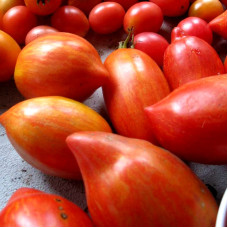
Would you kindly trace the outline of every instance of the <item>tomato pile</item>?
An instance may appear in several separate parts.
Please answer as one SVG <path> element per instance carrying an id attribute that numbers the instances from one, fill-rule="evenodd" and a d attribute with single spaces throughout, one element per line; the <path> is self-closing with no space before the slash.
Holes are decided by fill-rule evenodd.
<path id="1" fill-rule="evenodd" d="M 0 5 L 0 87 L 2 82 L 13 80 L 18 90 L 25 99 L 12 107 L 0 116 L 0 122 L 4 127 L 10 141 L 20 156 L 34 167 L 47 174 L 70 179 L 83 180 L 90 217 L 76 205 L 61 196 L 53 195 L 30 188 L 22 188 L 17 190 L 0 213 L 0 226 L 160 226 L 215 226 L 218 206 L 209 190 L 190 169 L 185 162 L 194 162 L 211 165 L 223 165 L 227 163 L 227 67 L 226 49 L 221 51 L 219 42 L 226 43 L 227 35 L 227 20 L 226 1 L 212 0 L 151 0 L 147 1 L 127 0 L 1 0 Z M 119 43 L 119 48 L 113 51 L 103 62 L 93 44 L 88 41 L 87 36 L 89 32 L 104 36 L 113 35 L 120 30 L 124 31 L 126 40 Z M 82 103 L 88 98 L 101 86 L 109 119 Z M 167 23 L 171 24 L 170 30 L 165 32 L 161 29 Z"/>

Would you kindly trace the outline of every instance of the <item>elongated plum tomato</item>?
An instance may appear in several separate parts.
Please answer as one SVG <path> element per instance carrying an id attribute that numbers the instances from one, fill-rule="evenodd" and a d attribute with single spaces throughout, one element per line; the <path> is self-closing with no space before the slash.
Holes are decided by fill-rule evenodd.
<path id="1" fill-rule="evenodd" d="M 158 32 L 163 22 L 163 16 L 161 8 L 157 5 L 151 2 L 139 2 L 130 7 L 126 13 L 124 17 L 123 25 L 124 27 L 125 32 L 128 33 L 131 28 L 133 27 L 135 35 L 139 33 L 146 32 Z"/>
<path id="2" fill-rule="evenodd" d="M 43 0 L 39 0 L 39 3 L 37 3 L 37 0 L 24 0 L 25 4 L 33 13 L 38 15 L 42 15 L 42 16 L 51 14 L 61 5 L 62 1 L 63 0 L 44 0 L 44 5 L 42 1 Z"/>
<path id="3" fill-rule="evenodd" d="M 159 142 L 163 147 L 185 160 L 193 162 L 197 162 L 207 164 L 226 164 L 227 160 L 227 79 L 227 75 L 218 75 L 204 78 L 190 82 L 178 88 L 172 92 L 165 98 L 159 102 L 145 109 L 146 113 L 150 119 L 150 125 Z"/>
<path id="4" fill-rule="evenodd" d="M 5 128 L 8 137 L 15 149 L 22 158 L 36 168 L 48 174 L 65 178 L 81 179 L 81 175 L 76 161 L 65 143 L 66 137 L 76 131 L 92 130 L 112 132 L 107 122 L 97 113 L 93 110 L 79 102 L 67 98 L 51 96 L 52 97 L 33 98 L 19 103 L 0 116 L 0 122 Z"/>
<path id="5" fill-rule="evenodd" d="M 20 46 L 17 43 L 11 36 L 4 32 L 0 30 L 0 74 L 0 82 L 6 81 L 10 80 L 13 76 L 14 71 L 17 58 L 21 50 Z"/>
<path id="6" fill-rule="evenodd" d="M 27 227 L 25 226 L 34 227 L 89 227 L 93 226 L 92 222 L 86 213 L 76 205 L 70 201 L 58 195 L 53 194 L 49 194 L 35 189 L 27 188 L 20 188 L 12 195 L 8 203 L 4 209 L 0 213 L 0 226 L 5 227 Z"/>
<path id="7" fill-rule="evenodd" d="M 150 0 L 150 2 L 152 2 L 156 4 L 160 7 L 162 11 L 164 16 L 175 17 L 183 15 L 186 11 L 187 12 L 189 5 L 189 0 Z"/>
<path id="8" fill-rule="evenodd" d="M 108 73 L 101 61 L 101 59 L 97 51 L 88 41 L 81 37 L 73 34 L 60 32 L 56 33 L 48 34 L 38 38 L 25 47 L 18 57 L 15 69 L 14 77 L 17 88 L 22 94 L 26 98 L 45 96 L 52 96 L 54 95 L 67 97 L 79 100 L 83 100 L 90 96 L 97 88 L 104 84 L 108 76 Z"/>
<path id="9" fill-rule="evenodd" d="M 121 0 L 113 0 L 111 1 L 116 2 L 122 5 L 126 11 L 127 10 L 130 8 L 130 7 L 138 2 L 138 0 L 123 0 L 125 1 Z M 110 1 L 108 0 L 104 0 L 104 2 Z"/>
<path id="10" fill-rule="evenodd" d="M 207 188 L 188 167 L 188 166 L 171 153 L 144 140 L 124 137 L 116 134 L 101 132 L 78 132 L 68 137 L 67 142 L 79 164 L 83 177 L 86 189 L 86 195 L 89 211 L 95 226 L 103 227 L 177 227 L 214 226 L 218 208 L 215 200 Z"/>
<path id="11" fill-rule="evenodd" d="M 177 40 L 169 45 L 166 50 L 164 54 L 163 70 L 171 89 L 173 90 L 182 85 L 188 82 L 205 77 L 216 75 L 224 73 L 224 67 L 222 62 L 219 56 L 213 47 L 203 40 L 197 37 L 191 36 L 187 36 Z"/>
<path id="12" fill-rule="evenodd" d="M 206 41 L 210 44 L 212 43 L 213 38 L 213 34 L 211 29 L 208 23 L 202 19 L 198 17 L 188 17 L 179 22 L 179 24 L 172 30 L 171 35 L 171 42 L 172 42 L 177 39 L 181 38 L 184 36 L 195 36 L 200 38 Z"/>
<path id="13" fill-rule="evenodd" d="M 89 22 L 91 27 L 96 33 L 103 34 L 107 34 L 112 33 L 116 31 L 122 27 L 124 15 L 125 15 L 125 11 L 123 7 L 118 3 L 114 2 L 102 2 L 94 7 L 91 11 L 89 15 Z"/>
<path id="14" fill-rule="evenodd" d="M 137 34 L 134 38 L 134 46 L 135 48 L 144 52 L 150 56 L 160 67 L 163 66 L 163 61 L 164 53 L 169 44 L 167 40 L 162 36 L 156 33 L 150 32 L 144 32 Z"/>

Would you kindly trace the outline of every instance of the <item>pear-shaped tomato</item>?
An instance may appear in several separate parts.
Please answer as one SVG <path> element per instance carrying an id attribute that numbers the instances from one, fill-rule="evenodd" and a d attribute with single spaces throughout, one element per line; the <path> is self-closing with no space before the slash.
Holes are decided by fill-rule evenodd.
<path id="1" fill-rule="evenodd" d="M 110 118 L 115 128 L 118 133 L 125 136 L 139 138 L 148 140 L 152 142 L 155 142 L 154 136 L 148 126 L 148 120 L 144 113 L 144 108 L 151 103 L 156 103 L 170 93 L 168 84 L 159 66 L 146 54 L 140 50 L 123 48 L 124 49 L 119 49 L 111 53 L 105 61 L 105 65 L 110 74 L 110 76 L 103 88 L 104 99 L 108 112 Z"/>
<path id="2" fill-rule="evenodd" d="M 96 50 L 88 41 L 81 37 L 73 34 L 60 32 L 46 35 L 38 38 L 32 42 L 23 49 L 18 57 L 14 75 L 16 86 L 25 98 L 30 98 L 44 96 L 62 96 L 76 99 L 77 100 L 83 100 L 89 96 L 99 87 L 103 85 L 108 75 L 107 71 L 103 65 L 100 56 Z"/>
<path id="3" fill-rule="evenodd" d="M 185 84 L 172 92 L 165 98 L 159 102 L 151 106 L 146 108 L 146 112 L 149 118 L 155 135 L 162 146 L 183 159 L 188 161 L 213 164 L 225 164 L 227 161 L 227 75 L 222 75 L 220 76 L 214 76 L 201 79 Z"/>
<path id="4" fill-rule="evenodd" d="M 86 195 L 89 211 L 93 221 L 96 226 L 113 227 L 130 227 L 134 226 L 139 227 L 177 227 L 214 226 L 217 213 L 217 206 L 215 200 L 207 188 L 182 161 L 167 151 L 157 147 L 145 140 L 135 139 L 109 133 L 101 132 L 78 132 L 68 137 L 67 142 L 74 154 L 77 160 L 81 170 L 86 189 Z"/>
<path id="5" fill-rule="evenodd" d="M 193 36 L 187 36 L 176 40 L 168 46 L 164 54 L 164 60 L 163 67 L 164 73 L 172 90 L 188 82 L 205 77 L 224 73 L 224 67 L 222 62 L 219 56 L 213 47 L 203 40 L 197 37 Z"/>
<path id="6" fill-rule="evenodd" d="M 65 143 L 66 136 L 78 131 L 89 130 L 107 131 L 112 132 L 107 122 L 97 113 L 82 103 L 61 97 L 43 97 L 30 99 L 17 104 L 0 116 L 0 122 L 5 128 L 10 141 L 21 157 L 33 166 L 48 174 L 66 178 L 81 179 L 80 171 L 76 162 L 72 154 Z"/>
<path id="7" fill-rule="evenodd" d="M 6 206 L 0 213 L 0 226 L 3 227 L 57 227 L 89 227 L 93 226 L 92 222 L 86 213 L 76 205 L 64 198 L 60 196 L 52 194 L 48 194 L 44 192 L 35 189 L 27 188 L 20 188 L 12 195 L 9 201 Z"/>

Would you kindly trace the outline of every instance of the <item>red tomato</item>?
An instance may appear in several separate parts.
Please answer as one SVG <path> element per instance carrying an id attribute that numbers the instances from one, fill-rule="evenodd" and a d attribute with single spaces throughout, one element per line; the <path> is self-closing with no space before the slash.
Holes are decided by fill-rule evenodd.
<path id="1" fill-rule="evenodd" d="M 212 31 L 220 35 L 225 39 L 227 39 L 227 10 L 215 18 L 211 21 L 210 20 L 209 25 Z"/>
<path id="2" fill-rule="evenodd" d="M 89 14 L 93 7 L 94 7 L 98 4 L 102 2 L 102 0 L 68 0 L 68 5 L 71 5 L 76 7 L 83 11 L 86 15 L 90 15 Z"/>
<path id="3" fill-rule="evenodd" d="M 224 62 L 224 66 L 226 74 L 227 72 L 227 56 L 226 56 Z"/>
<path id="4" fill-rule="evenodd" d="M 4 14 L 11 8 L 15 6 L 21 5 L 25 5 L 24 2 L 24 0 L 1 0 L 0 3 L 0 11 Z"/>
<path id="5" fill-rule="evenodd" d="M 26 36 L 25 41 L 25 43 L 26 45 L 35 39 L 43 35 L 51 33 L 58 32 L 58 30 L 50 26 L 40 25 L 41 26 L 37 26 L 30 30 Z"/>
<path id="6" fill-rule="evenodd" d="M 21 188 L 16 191 L 12 196 L 12 198 L 1 212 L 0 215 L 0 226 L 7 227 L 5 226 L 12 227 L 48 227 L 46 226 L 53 227 L 89 227 L 93 226 L 92 222 L 86 213 L 76 205 L 64 198 L 60 196 L 52 194 L 48 194 L 44 192 L 38 190 L 26 188 Z"/>
<path id="7" fill-rule="evenodd" d="M 152 2 L 156 4 L 161 8 L 164 15 L 167 16 L 174 17 L 183 15 L 186 11 L 187 12 L 189 5 L 189 0 L 150 0 L 150 2 Z"/>
<path id="8" fill-rule="evenodd" d="M 58 30 L 62 32 L 67 32 L 75 34 L 84 37 L 87 33 L 89 29 L 89 22 L 85 14 L 79 9 L 73 6 L 63 6 L 59 8 L 58 8 L 52 16 L 51 19 L 51 25 Z"/>
<path id="9" fill-rule="evenodd" d="M 14 7 L 13 7 L 4 14 L 3 19 L 3 31 L 4 31 L 10 35 L 20 44 L 24 44 L 25 42 L 25 38 L 27 34 L 31 29 L 37 25 L 37 19 L 35 15 L 25 6 L 16 6 Z"/>
<path id="10" fill-rule="evenodd" d="M 48 15 L 52 13 L 61 5 L 62 1 L 63 0 L 38 0 L 39 3 L 37 3 L 37 0 L 23 0 L 25 1 L 25 5 L 35 14 L 40 15 Z"/>
<path id="11" fill-rule="evenodd" d="M 184 36 L 195 36 L 205 40 L 206 41 L 210 44 L 212 43 L 213 38 L 213 34 L 207 22 L 202 19 L 198 17 L 188 17 L 179 22 L 179 23 L 176 28 L 173 29 L 171 35 L 171 40 L 172 42 L 183 37 Z"/>
<path id="12" fill-rule="evenodd" d="M 0 10 L 0 29 L 2 29 L 2 24 L 3 14 Z"/>
<path id="13" fill-rule="evenodd" d="M 91 11 L 89 15 L 89 22 L 91 27 L 96 33 L 103 34 L 107 34 L 112 33 L 116 31 L 122 27 L 124 15 L 125 15 L 125 11 L 123 7 L 119 4 L 115 2 L 102 2 L 94 7 Z"/>
<path id="14" fill-rule="evenodd" d="M 166 77 L 172 90 L 190 81 L 213 75 L 222 74 L 224 73 L 224 67 L 222 62 L 219 56 L 213 47 L 203 40 L 197 37 L 192 36 L 188 36 L 181 39 L 177 40 L 168 46 L 165 52 L 164 56 L 163 69 Z"/>
<path id="15" fill-rule="evenodd" d="M 123 24 L 125 32 L 128 33 L 132 26 L 134 30 L 134 34 L 136 34 L 144 32 L 158 32 L 163 22 L 163 15 L 161 10 L 160 7 L 153 3 L 149 2 L 139 2 L 141 3 L 136 3 L 136 4 L 129 8 L 125 15 Z"/>
<path id="16" fill-rule="evenodd" d="M 227 6 L 227 0 L 219 0 L 226 6 Z"/>
<path id="17" fill-rule="evenodd" d="M 17 43 L 11 36 L 4 32 L 0 30 L 0 60 L 1 58 L 0 65 L 0 82 L 6 81 L 12 78 L 14 71 L 17 58 L 21 50 L 18 44 Z"/>
<path id="18" fill-rule="evenodd" d="M 138 0 L 112 0 L 112 2 L 116 2 L 120 4 L 124 7 L 125 10 L 128 10 L 130 7 L 138 2 Z M 108 0 L 104 0 L 104 2 L 110 1 Z"/>
<path id="19" fill-rule="evenodd" d="M 163 65 L 163 61 L 164 53 L 169 44 L 167 40 L 162 36 L 156 33 L 150 32 L 143 32 L 145 33 L 140 33 L 135 36 L 134 38 L 134 42 L 135 48 L 144 52 L 150 56 L 159 66 L 162 66 Z"/>
<path id="20" fill-rule="evenodd" d="M 188 13 L 189 16 L 193 16 L 198 17 L 208 22 L 209 22 L 213 19 L 225 11 L 220 1 L 218 0 L 196 0 L 190 7 Z"/>
<path id="21" fill-rule="evenodd" d="M 226 164 L 227 160 L 227 75 L 215 75 L 215 76 L 204 78 L 190 82 L 176 89 L 165 98 L 159 102 L 147 108 L 146 111 L 151 122 L 151 128 L 162 146 L 183 159 L 189 161 L 210 164 Z"/>

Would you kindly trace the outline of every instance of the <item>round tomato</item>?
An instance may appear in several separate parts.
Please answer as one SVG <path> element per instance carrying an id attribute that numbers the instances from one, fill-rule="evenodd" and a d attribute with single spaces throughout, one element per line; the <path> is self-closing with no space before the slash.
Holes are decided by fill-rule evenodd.
<path id="1" fill-rule="evenodd" d="M 224 10 L 222 3 L 218 0 L 196 0 L 190 7 L 188 13 L 189 16 L 193 16 L 198 17 L 205 20 L 205 21 L 209 22 L 213 19 L 225 11 Z"/>
<path id="2" fill-rule="evenodd" d="M 48 15 L 52 13 L 61 5 L 62 1 L 63 0 L 23 0 L 25 1 L 25 5 L 35 14 L 40 15 Z"/>
<path id="3" fill-rule="evenodd" d="M 22 5 L 24 5 L 24 0 L 1 0 L 0 3 L 0 10 L 3 14 L 5 13 L 11 8 L 15 6 Z"/>
<path id="4" fill-rule="evenodd" d="M 159 66 L 162 66 L 163 65 L 163 61 L 164 53 L 169 44 L 167 40 L 162 36 L 156 33 L 150 32 L 143 32 L 145 33 L 140 33 L 135 36 L 134 40 L 134 44 L 135 48 L 144 52 L 150 56 Z"/>
<path id="5" fill-rule="evenodd" d="M 122 5 L 126 11 L 127 10 L 130 8 L 130 7 L 138 2 L 138 0 L 123 0 L 125 1 L 121 0 L 113 0 L 111 1 L 116 2 Z M 104 2 L 110 1 L 108 0 L 104 0 Z"/>
<path id="6" fill-rule="evenodd" d="M 16 62 L 18 56 L 21 50 L 18 44 L 17 43 L 11 36 L 4 32 L 0 30 L 0 82 L 6 81 L 10 79 L 13 75 Z"/>
<path id="7" fill-rule="evenodd" d="M 35 39 L 45 34 L 53 33 L 54 32 L 58 32 L 58 30 L 50 26 L 40 25 L 41 26 L 37 26 L 31 29 L 26 36 L 25 41 L 25 43 L 26 45 Z"/>
<path id="8" fill-rule="evenodd" d="M 207 41 L 210 45 L 212 42 L 213 38 L 213 34 L 208 23 L 202 19 L 198 17 L 188 17 L 179 22 L 179 23 L 176 28 L 173 29 L 171 34 L 171 38 L 172 42 L 175 40 L 180 38 L 184 36 L 196 36 Z"/>
<path id="9" fill-rule="evenodd" d="M 59 8 L 58 8 L 52 16 L 51 19 L 51 25 L 55 28 L 62 32 L 67 32 L 75 34 L 84 37 L 87 33 L 89 29 L 89 22 L 85 14 L 79 9 L 73 6 L 63 6 Z"/>
<path id="10" fill-rule="evenodd" d="M 124 15 L 125 15 L 125 11 L 123 7 L 119 4 L 115 2 L 104 2 L 95 6 L 91 11 L 89 15 L 89 22 L 91 27 L 96 33 L 103 34 L 107 34 L 112 33 L 116 31 L 122 27 Z"/>
<path id="11" fill-rule="evenodd" d="M 161 8 L 164 15 L 167 16 L 174 17 L 183 15 L 186 11 L 187 12 L 189 5 L 189 0 L 150 0 L 150 2 L 152 2 L 156 4 Z"/>
<path id="12" fill-rule="evenodd" d="M 102 2 L 102 0 L 68 0 L 68 5 L 71 5 L 76 7 L 80 9 L 87 15 L 89 15 L 89 14 L 93 7 L 94 7 L 98 4 Z"/>
<path id="13" fill-rule="evenodd" d="M 3 19 L 3 31 L 4 31 L 10 35 L 20 44 L 24 44 L 25 42 L 25 38 L 27 34 L 31 29 L 37 25 L 37 19 L 35 15 L 25 6 L 16 6 L 14 7 L 13 7 L 4 14 Z"/>

